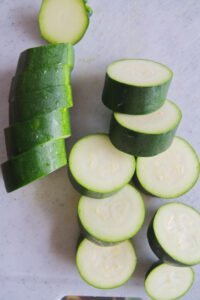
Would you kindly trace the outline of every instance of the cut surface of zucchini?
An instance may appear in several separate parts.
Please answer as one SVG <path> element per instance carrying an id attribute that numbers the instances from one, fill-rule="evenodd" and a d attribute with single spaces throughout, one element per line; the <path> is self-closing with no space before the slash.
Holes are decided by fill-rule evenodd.
<path id="1" fill-rule="evenodd" d="M 88 196 L 88 192 L 93 192 L 90 196 L 96 198 L 96 194 L 104 197 L 119 190 L 131 180 L 135 170 L 135 161 L 134 157 L 117 150 L 111 143 L 107 134 L 93 134 L 82 138 L 73 147 L 69 156 L 69 169 L 72 177 L 76 184 L 76 188 L 80 187 L 81 193 L 84 195 Z"/>
<path id="2" fill-rule="evenodd" d="M 152 249 L 157 256 L 162 260 L 169 263 L 188 266 L 193 265 L 200 263 L 200 215 L 198 211 L 191 207 L 181 203 L 176 202 L 172 202 L 163 206 L 159 208 L 152 221 L 149 227 L 148 232 L 148 237 L 149 243 Z"/>
<path id="3" fill-rule="evenodd" d="M 84 229 L 88 233 L 86 237 L 90 236 L 102 242 L 106 242 L 111 243 L 120 242 L 132 238 L 139 230 L 143 224 L 145 215 L 145 209 L 143 200 L 141 195 L 134 187 L 130 185 L 126 185 L 122 189 L 112 196 L 101 200 L 83 196 L 80 199 L 78 206 L 78 214 L 80 222 Z"/>
<path id="4" fill-rule="evenodd" d="M 83 0 L 43 0 L 39 15 L 39 25 L 41 34 L 44 39 L 51 43 L 68 43 L 75 44 L 82 38 L 86 31 L 88 27 L 89 23 L 89 17 L 91 13 L 91 9 L 87 6 Z"/>
<path id="5" fill-rule="evenodd" d="M 145 280 L 145 289 L 150 298 L 156 300 L 176 300 L 181 298 L 189 291 L 193 284 L 194 280 L 194 271 L 189 267 L 181 267 L 183 268 L 172 266 L 164 263 L 160 263 L 152 266 Z"/>
<path id="6" fill-rule="evenodd" d="M 122 285 L 129 280 L 135 269 L 137 259 L 135 253 L 134 249 L 130 241 L 126 241 L 117 245 L 109 247 L 102 247 L 93 243 L 86 239 L 84 239 L 80 244 L 77 251 L 76 258 L 76 262 L 78 270 L 82 278 L 89 284 L 97 288 L 102 289 L 108 289 L 115 288 Z"/>
<path id="7" fill-rule="evenodd" d="M 199 158 L 190 144 L 185 140 L 179 137 L 175 137 L 173 142 L 171 146 L 164 152 L 153 157 L 138 157 L 137 162 L 136 171 L 137 177 L 141 185 L 145 190 L 153 195 L 164 198 L 173 198 L 178 197 L 190 190 L 195 184 L 199 178 L 200 168 Z"/>

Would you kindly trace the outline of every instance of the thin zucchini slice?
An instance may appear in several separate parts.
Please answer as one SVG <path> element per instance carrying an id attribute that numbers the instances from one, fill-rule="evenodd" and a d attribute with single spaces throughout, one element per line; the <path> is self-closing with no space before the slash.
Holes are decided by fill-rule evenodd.
<path id="1" fill-rule="evenodd" d="M 179 108 L 171 101 L 167 100 L 161 108 L 154 112 L 144 115 L 130 115 L 119 113 L 114 113 L 111 121 L 110 130 L 110 137 L 111 141 L 115 147 L 122 151 L 132 155 L 145 157 L 152 156 L 156 155 L 166 150 L 172 144 L 175 133 L 180 122 L 182 117 L 182 114 Z"/>
<path id="2" fill-rule="evenodd" d="M 160 262 L 153 265 L 148 272 L 145 281 L 145 289 L 150 298 L 156 300 L 174 300 L 181 299 L 191 288 L 194 282 L 195 275 L 193 269 L 189 267 L 184 267 L 180 268 L 180 267 L 173 266 Z"/>
<path id="3" fill-rule="evenodd" d="M 74 187 L 83 195 L 94 198 L 105 198 L 115 193 L 127 184 L 133 176 L 135 169 L 135 161 L 134 157 L 117 150 L 111 143 L 107 134 L 94 134 L 81 138 L 73 147 L 69 156 L 69 172 L 71 181 Z"/>
<path id="4" fill-rule="evenodd" d="M 90 285 L 97 288 L 102 289 L 108 289 L 115 288 L 122 285 L 129 280 L 133 273 L 135 269 L 137 260 L 135 252 L 133 246 L 130 241 L 126 241 L 117 245 L 109 247 L 102 247 L 93 243 L 85 238 L 80 244 L 77 251 L 76 258 L 76 262 L 78 270 L 83 280 L 84 280 Z"/>
<path id="5" fill-rule="evenodd" d="M 128 184 L 124 187 L 118 192 L 112 196 L 101 200 L 87 197 L 83 196 L 80 199 L 78 206 L 78 216 L 83 229 L 83 233 L 86 237 L 92 241 L 97 242 L 99 241 L 101 245 L 107 245 L 121 242 L 131 238 L 139 231 L 143 224 L 145 215 L 145 211 L 144 202 L 140 193 L 132 186 Z"/>
<path id="6" fill-rule="evenodd" d="M 84 35 L 88 27 L 89 23 L 89 18 L 92 12 L 91 8 L 86 5 L 85 1 L 81 0 L 43 0 L 39 15 L 39 26 L 42 37 L 46 40 L 51 43 L 67 43 L 76 44 Z"/>
<path id="7" fill-rule="evenodd" d="M 157 257 L 164 262 L 175 265 L 188 266 L 195 265 L 200 263 L 200 215 L 198 211 L 191 207 L 181 203 L 176 202 L 172 202 L 163 206 L 159 208 L 157 212 L 153 218 L 149 226 L 147 235 L 148 237 L 149 244 L 152 250 Z"/>
<path id="8" fill-rule="evenodd" d="M 41 115 L 34 118 L 28 121 L 17 123 L 5 129 L 5 134 L 7 149 L 8 156 L 14 156 L 24 152 L 32 148 L 37 145 L 47 142 L 53 139 L 63 138 L 63 139 L 68 137 L 71 135 L 70 118 L 68 109 L 64 108 L 61 108 L 50 113 Z"/>
<path id="9" fill-rule="evenodd" d="M 2 164 L 1 167 L 5 185 L 7 192 L 11 192 L 20 188 L 40 178 L 44 177 L 67 164 L 66 152 L 65 145 L 65 141 L 62 139 L 58 139 L 37 146 L 28 151 L 21 154 Z"/>
<path id="10" fill-rule="evenodd" d="M 195 184 L 199 178 L 200 168 L 199 158 L 192 147 L 188 142 L 183 139 L 179 137 L 175 137 L 173 142 L 169 149 L 164 152 L 153 157 L 138 157 L 137 160 L 136 172 L 138 180 L 141 185 L 145 190 L 153 195 L 164 198 L 175 198 L 180 196 L 189 191 Z"/>
<path id="11" fill-rule="evenodd" d="M 141 59 L 126 59 L 113 62 L 108 66 L 106 75 L 104 88 L 102 98 L 104 104 L 113 111 L 128 114 L 137 114 L 141 115 L 150 113 L 157 110 L 163 105 L 166 98 L 169 86 L 173 76 L 172 71 L 167 66 L 153 61 Z"/>

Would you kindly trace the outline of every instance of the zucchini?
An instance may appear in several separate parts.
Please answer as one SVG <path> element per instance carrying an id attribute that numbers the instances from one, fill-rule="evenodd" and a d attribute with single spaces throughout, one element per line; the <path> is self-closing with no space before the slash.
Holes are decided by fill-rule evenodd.
<path id="1" fill-rule="evenodd" d="M 5 129 L 4 131 L 6 140 L 7 150 L 8 156 L 14 156 L 26 151 L 37 145 L 47 142 L 53 139 L 63 138 L 63 139 L 68 137 L 71 135 L 70 120 L 69 111 L 65 108 L 61 108 L 50 113 L 41 115 L 34 118 L 28 121 L 17 123 Z"/>
<path id="2" fill-rule="evenodd" d="M 71 86 L 55 86 L 40 90 L 18 94 L 19 98 L 11 98 L 9 105 L 10 124 L 17 122 L 21 122 L 26 121 L 35 117 L 39 115 L 49 113 L 53 111 L 64 107 L 68 108 L 72 107 L 73 103 L 72 96 Z"/>
<path id="3" fill-rule="evenodd" d="M 62 138 L 57 140 L 53 140 L 35 147 L 30 150 L 19 155 L 6 162 L 1 165 L 4 181 L 7 192 L 11 192 L 20 188 L 38 179 L 43 177 L 60 168 L 66 165 L 67 163 L 65 146 L 65 142 Z"/>
<path id="4" fill-rule="evenodd" d="M 79 220 L 82 228 L 83 233 L 86 237 L 92 241 L 97 242 L 99 241 L 101 245 L 108 245 L 121 242 L 131 238 L 139 231 L 143 224 L 145 215 L 145 211 L 144 202 L 140 193 L 132 186 L 128 184 L 113 196 L 103 199 L 100 202 L 99 199 L 95 199 L 83 196 L 80 198 L 78 206 L 78 214 Z"/>
<path id="5" fill-rule="evenodd" d="M 156 300 L 174 300 L 181 299 L 191 288 L 194 282 L 195 276 L 193 269 L 189 267 L 181 267 L 183 268 L 173 266 L 160 262 L 153 264 L 147 274 L 145 281 L 145 289 L 150 298 Z"/>
<path id="6" fill-rule="evenodd" d="M 174 265 L 181 266 L 188 266 L 195 265 L 200 263 L 200 215 L 198 211 L 191 207 L 181 203 L 175 202 L 166 204 L 158 209 L 149 226 L 147 235 L 149 244 L 152 250 L 157 257 L 164 262 Z"/>
<path id="7" fill-rule="evenodd" d="M 200 171 L 200 164 L 199 159 L 197 155 L 192 147 L 188 142 L 183 139 L 179 137 L 175 137 L 173 142 L 169 149 L 164 152 L 153 157 L 138 157 L 137 160 L 136 172 L 139 182 L 144 189 L 151 194 L 159 197 L 166 198 L 175 198 L 180 196 L 187 192 L 194 186 L 197 181 L 199 177 Z"/>
<path id="8" fill-rule="evenodd" d="M 62 64 L 66 65 L 72 70 L 74 66 L 74 49 L 72 45 L 70 44 L 52 44 L 48 45 L 43 45 L 38 47 L 32 48 L 26 50 L 21 53 L 19 59 L 16 72 L 17 75 L 22 72 L 25 71 L 34 71 L 54 65 Z"/>
<path id="9" fill-rule="evenodd" d="M 111 120 L 110 131 L 110 137 L 111 141 L 115 147 L 122 151 L 132 155 L 145 157 L 152 156 L 156 155 L 166 150 L 172 144 L 176 130 L 182 118 L 182 114 L 179 108 L 174 103 L 170 101 L 166 101 L 162 107 L 156 111 L 145 115 L 130 115 L 119 113 L 114 113 Z"/>
<path id="10" fill-rule="evenodd" d="M 39 15 L 39 26 L 42 37 L 46 40 L 51 43 L 67 43 L 76 44 L 84 35 L 88 27 L 89 23 L 89 19 L 92 12 L 91 8 L 82 0 L 43 0 Z"/>
<path id="11" fill-rule="evenodd" d="M 108 66 L 105 81 L 102 97 L 103 103 L 110 109 L 116 112 L 119 112 L 127 114 L 137 114 L 141 115 L 150 113 L 157 110 L 163 105 L 166 98 L 169 86 L 173 76 L 172 71 L 166 66 L 153 61 L 141 59 L 125 59 L 114 62 Z"/>
<path id="12" fill-rule="evenodd" d="M 109 247 L 102 247 L 93 243 L 86 239 L 84 239 L 80 244 L 77 251 L 76 258 L 76 264 L 81 277 L 85 281 L 90 285 L 97 288 L 102 289 L 108 289 L 115 288 L 122 285 L 129 280 L 133 273 L 135 269 L 137 260 L 136 256 L 135 251 L 132 244 L 129 240 L 113 246 Z"/>
<path id="13" fill-rule="evenodd" d="M 94 198 L 105 198 L 115 193 L 127 184 L 133 176 L 135 169 L 135 161 L 134 157 L 117 150 L 111 143 L 107 134 L 94 134 L 81 138 L 73 147 L 69 156 L 69 169 L 70 179 L 74 187 L 83 195 Z"/>

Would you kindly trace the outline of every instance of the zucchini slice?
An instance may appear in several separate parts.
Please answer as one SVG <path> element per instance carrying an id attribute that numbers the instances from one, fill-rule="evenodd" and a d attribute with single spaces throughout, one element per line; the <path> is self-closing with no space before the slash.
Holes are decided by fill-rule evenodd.
<path id="1" fill-rule="evenodd" d="M 138 180 L 141 185 L 145 190 L 153 195 L 164 198 L 175 198 L 180 196 L 187 192 L 194 186 L 197 181 L 199 177 L 200 171 L 200 164 L 199 159 L 197 155 L 191 145 L 185 140 L 179 137 L 175 137 L 173 142 L 169 149 L 164 152 L 153 157 L 138 157 L 137 160 L 136 172 Z"/>
<path id="2" fill-rule="evenodd" d="M 46 40 L 51 43 L 67 43 L 76 44 L 84 35 L 88 27 L 89 23 L 89 18 L 92 12 L 91 8 L 86 5 L 85 1 L 81 0 L 43 0 L 39 15 L 39 26 L 42 37 Z"/>
<path id="3" fill-rule="evenodd" d="M 133 176 L 135 169 L 135 161 L 134 157 L 117 150 L 111 143 L 107 134 L 94 134 L 81 138 L 73 147 L 69 156 L 69 169 L 70 179 L 74 187 L 83 195 L 94 198 L 105 198 L 115 193 L 127 184 Z"/>
<path id="4" fill-rule="evenodd" d="M 83 229 L 83 234 L 90 240 L 98 243 L 99 240 L 100 245 L 107 245 L 121 242 L 131 238 L 139 231 L 143 224 L 145 215 L 145 211 L 144 202 L 140 193 L 132 186 L 128 184 L 124 187 L 118 192 L 112 196 L 101 200 L 87 197 L 83 196 L 80 199 L 78 206 L 78 215 L 80 223 Z"/>
<path id="5" fill-rule="evenodd" d="M 7 192 L 11 192 L 20 188 L 38 179 L 46 176 L 52 172 L 66 165 L 67 163 L 65 144 L 65 142 L 62 138 L 57 140 L 53 140 L 35 147 L 30 150 L 19 155 L 6 162 L 1 165 L 4 181 L 6 188 Z"/>
<path id="6" fill-rule="evenodd" d="M 114 62 L 108 66 L 107 70 L 102 98 L 104 104 L 113 111 L 128 114 L 137 114 L 141 115 L 153 112 L 160 108 L 163 105 L 166 98 L 169 86 L 173 76 L 172 71 L 166 66 L 153 61 L 141 59 L 125 59 Z"/>
<path id="7" fill-rule="evenodd" d="M 200 263 L 200 215 L 198 211 L 191 207 L 181 203 L 176 202 L 172 202 L 163 206 L 159 208 L 152 220 L 149 226 L 147 235 L 150 247 L 154 253 L 158 258 L 164 262 L 175 265 L 188 266 L 195 265 Z"/>
<path id="8" fill-rule="evenodd" d="M 180 267 L 173 266 L 160 262 L 153 265 L 148 272 L 145 281 L 145 289 L 150 298 L 156 300 L 172 300 L 181 299 L 191 288 L 194 282 L 195 275 L 193 269 L 189 267 L 184 267 L 180 268 Z"/>
<path id="9" fill-rule="evenodd" d="M 126 241 L 117 245 L 109 247 L 102 247 L 93 243 L 85 238 L 80 244 L 77 251 L 76 258 L 76 262 L 78 270 L 83 280 L 87 282 L 91 286 L 101 289 L 108 289 L 115 288 L 122 285 L 129 280 L 133 273 L 135 269 L 137 260 L 134 248 L 130 241 Z"/>
<path id="10" fill-rule="evenodd" d="M 68 43 L 62 44 L 55 44 L 45 45 L 33 48 L 28 49 L 22 52 L 20 55 L 17 67 L 16 74 L 18 74 L 24 71 L 31 71 L 51 66 L 51 65 L 64 64 L 68 65 L 71 71 L 74 67 L 74 49 L 72 45 Z"/>
<path id="11" fill-rule="evenodd" d="M 137 156 L 147 157 L 156 155 L 166 150 L 172 144 L 175 133 L 180 122 L 182 117 L 182 114 L 179 108 L 172 102 L 168 100 L 161 108 L 154 112 L 144 115 L 130 115 L 119 113 L 114 113 L 112 118 L 110 128 L 110 137 L 111 141 L 115 147 L 124 152 Z"/>
<path id="12" fill-rule="evenodd" d="M 6 140 L 7 150 L 8 156 L 14 156 L 26 151 L 37 145 L 47 142 L 53 139 L 63 138 L 63 139 L 68 137 L 71 135 L 70 118 L 68 109 L 64 108 L 61 108 L 50 113 L 41 115 L 34 118 L 28 121 L 17 123 L 5 129 L 4 131 Z"/>

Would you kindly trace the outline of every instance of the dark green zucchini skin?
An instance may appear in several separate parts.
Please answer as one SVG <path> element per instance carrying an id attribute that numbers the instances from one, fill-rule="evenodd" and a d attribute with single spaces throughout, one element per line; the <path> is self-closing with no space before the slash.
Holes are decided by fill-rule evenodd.
<path id="1" fill-rule="evenodd" d="M 17 122 L 21 122 L 29 120 L 39 115 L 49 113 L 53 111 L 64 107 L 69 108 L 73 106 L 71 86 L 60 86 L 48 87 L 48 88 L 36 91 L 24 93 L 20 93 L 19 98 L 11 98 L 9 105 L 9 116 L 10 124 Z"/>
<path id="2" fill-rule="evenodd" d="M 151 249 L 161 262 L 176 266 L 182 266 L 187 267 L 185 266 L 190 266 L 192 265 L 182 263 L 182 262 L 176 260 L 167 253 L 166 252 L 161 246 L 154 232 L 153 225 L 155 214 L 148 228 L 147 235 L 148 242 L 150 246 Z"/>
<path id="3" fill-rule="evenodd" d="M 104 105 L 113 111 L 118 112 L 129 114 L 133 114 L 137 115 L 140 114 L 147 114 L 157 110 L 163 105 L 166 98 L 170 83 L 172 79 L 158 86 L 148 87 L 144 87 L 134 86 L 123 83 L 116 81 L 111 78 L 106 74 L 102 98 Z"/>
<path id="4" fill-rule="evenodd" d="M 150 266 L 150 267 L 146 273 L 145 276 L 145 280 L 151 272 L 152 271 L 157 267 L 163 264 L 163 262 L 159 260 L 155 262 Z"/>
<path id="5" fill-rule="evenodd" d="M 28 49 L 22 52 L 19 57 L 16 73 L 17 75 L 25 71 L 34 71 L 53 65 L 61 64 L 65 64 L 69 66 L 70 70 L 73 70 L 74 66 L 74 49 L 72 45 L 70 44 L 65 44 L 59 43 L 61 44 L 50 44 Z"/>
<path id="6" fill-rule="evenodd" d="M 28 121 L 18 123 L 5 129 L 4 134 L 5 132 L 5 136 L 8 158 L 22 153 L 29 150 L 37 145 L 47 142 L 53 139 L 64 138 L 69 137 L 71 134 L 70 119 L 69 112 L 67 108 L 61 108 L 63 109 L 56 110 L 50 113 L 41 115 L 32 119 Z"/>
<path id="7" fill-rule="evenodd" d="M 59 139 L 48 142 L 35 147 L 28 151 L 21 154 L 6 162 L 1 165 L 4 181 L 7 192 L 11 192 L 20 188 L 38 179 L 43 177 L 60 168 L 67 164 L 66 152 L 65 147 L 65 142 L 63 139 Z"/>
<path id="8" fill-rule="evenodd" d="M 137 132 L 126 128 L 119 124 L 113 115 L 111 119 L 109 135 L 112 143 L 115 147 L 122 151 L 135 156 L 143 157 L 147 157 L 154 156 L 168 149 L 172 143 L 178 126 L 175 128 L 165 133 L 161 134 L 149 134 Z"/>

